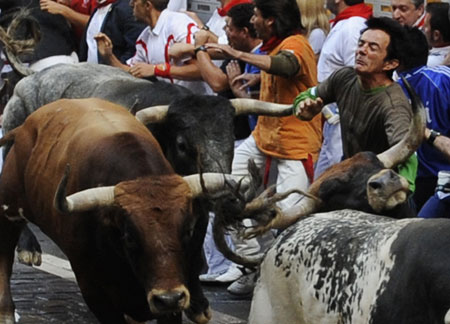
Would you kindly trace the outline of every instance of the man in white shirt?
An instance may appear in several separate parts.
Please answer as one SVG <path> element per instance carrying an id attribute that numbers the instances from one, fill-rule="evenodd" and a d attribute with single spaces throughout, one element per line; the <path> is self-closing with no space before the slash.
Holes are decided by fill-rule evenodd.
<path id="1" fill-rule="evenodd" d="M 446 56 L 450 54 L 450 19 L 448 15 L 449 9 L 449 3 L 431 3 L 427 5 L 424 28 L 423 30 L 426 36 L 428 43 L 431 47 L 428 58 L 427 66 L 431 67 L 443 64 Z"/>
<path id="2" fill-rule="evenodd" d="M 172 44 L 181 42 L 192 43 L 194 34 L 198 29 L 197 25 L 190 17 L 183 13 L 175 12 L 166 9 L 168 4 L 168 0 L 131 0 L 130 4 L 133 8 L 133 13 L 135 18 L 149 25 L 143 31 L 136 41 L 136 54 L 124 64 L 117 59 L 112 52 L 112 44 L 107 36 L 101 33 L 96 36 L 99 52 L 103 59 L 113 66 L 119 67 L 136 77 L 143 78 L 156 77 L 160 80 L 171 82 L 185 86 L 194 92 L 200 94 L 204 94 L 207 90 L 206 85 L 201 81 L 201 76 L 194 59 L 189 57 L 184 60 L 173 60 L 168 56 L 169 49 Z"/>

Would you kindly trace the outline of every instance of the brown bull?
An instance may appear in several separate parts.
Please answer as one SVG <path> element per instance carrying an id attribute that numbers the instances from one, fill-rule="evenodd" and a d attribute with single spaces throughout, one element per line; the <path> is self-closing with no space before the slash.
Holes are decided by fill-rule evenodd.
<path id="1" fill-rule="evenodd" d="M 84 298 L 101 323 L 126 323 L 125 315 L 141 322 L 157 317 L 158 323 L 181 322 L 181 311 L 189 310 L 191 297 L 186 271 L 188 250 L 196 223 L 192 210 L 192 199 L 200 192 L 197 178 L 184 179 L 174 173 L 157 143 L 149 131 L 122 107 L 99 99 L 81 99 L 77 100 L 61 100 L 45 106 L 31 115 L 24 124 L 9 133 L 3 141 L 14 140 L 14 144 L 6 159 L 0 184 L 0 206 L 3 206 L 0 217 L 0 323 L 14 323 L 14 306 L 10 291 L 10 281 L 15 247 L 25 219 L 34 223 L 53 239 L 69 258 Z M 207 322 L 210 318 L 203 313 L 192 318 L 199 323 Z M 213 186 L 206 182 L 206 188 L 214 190 L 224 177 Z"/>

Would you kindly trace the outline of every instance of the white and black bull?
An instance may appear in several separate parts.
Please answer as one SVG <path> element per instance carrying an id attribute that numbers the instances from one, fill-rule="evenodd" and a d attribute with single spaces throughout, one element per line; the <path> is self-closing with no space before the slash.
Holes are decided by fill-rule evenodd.
<path id="1" fill-rule="evenodd" d="M 326 213 L 314 214 L 284 230 L 267 252 L 260 269 L 260 275 L 254 291 L 249 320 L 249 324 L 418 324 L 450 324 L 450 256 L 448 250 L 450 243 L 450 221 L 445 219 L 424 220 L 415 218 L 399 220 L 352 210 L 340 210 Z"/>

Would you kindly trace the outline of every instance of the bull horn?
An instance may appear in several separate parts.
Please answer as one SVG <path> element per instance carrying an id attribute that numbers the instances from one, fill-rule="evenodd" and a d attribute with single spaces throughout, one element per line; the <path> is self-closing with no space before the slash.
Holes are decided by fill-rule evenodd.
<path id="1" fill-rule="evenodd" d="M 277 116 L 279 117 L 292 115 L 292 110 L 293 106 L 289 104 L 278 104 L 267 102 L 262 101 L 254 99 L 240 98 L 236 99 L 230 99 L 231 104 L 235 109 L 235 115 L 252 114 L 272 116 Z"/>
<path id="2" fill-rule="evenodd" d="M 202 174 L 196 174 L 182 177 L 189 186 L 191 190 L 192 194 L 194 198 L 202 195 L 203 191 L 201 182 L 203 178 L 203 180 L 205 187 L 208 191 L 213 192 L 223 189 L 226 183 L 231 181 L 238 182 L 242 181 L 244 185 L 248 184 L 250 180 L 247 176 L 240 176 L 227 174 L 213 173 L 204 173 Z"/>
<path id="3" fill-rule="evenodd" d="M 423 139 L 425 128 L 425 109 L 422 101 L 406 79 L 402 77 L 405 86 L 411 99 L 412 110 L 414 114 L 408 131 L 402 139 L 402 140 L 384 152 L 377 155 L 377 157 L 383 164 L 385 168 L 392 168 L 408 159 L 417 149 L 420 145 Z"/>
<path id="4" fill-rule="evenodd" d="M 165 121 L 167 117 L 169 106 L 170 105 L 157 105 L 159 106 L 154 106 L 146 108 L 143 109 L 137 112 L 135 117 L 142 123 L 145 125 L 147 124 L 154 123 L 161 123 Z"/>
<path id="5" fill-rule="evenodd" d="M 300 203 L 286 210 L 282 211 L 277 211 L 277 215 L 270 222 L 265 225 L 256 226 L 252 228 L 245 231 L 244 236 L 246 238 L 250 238 L 260 236 L 266 232 L 272 229 L 284 230 L 286 228 L 290 226 L 299 220 L 317 211 L 322 205 L 322 201 L 318 198 L 304 192 L 304 196 Z"/>
<path id="6" fill-rule="evenodd" d="M 70 172 L 70 166 L 67 165 L 63 176 L 56 190 L 54 201 L 54 207 L 61 213 L 84 212 L 104 206 L 111 206 L 114 202 L 114 186 L 110 186 L 94 188 L 83 190 L 66 197 L 66 189 L 68 180 L 68 176 Z"/>

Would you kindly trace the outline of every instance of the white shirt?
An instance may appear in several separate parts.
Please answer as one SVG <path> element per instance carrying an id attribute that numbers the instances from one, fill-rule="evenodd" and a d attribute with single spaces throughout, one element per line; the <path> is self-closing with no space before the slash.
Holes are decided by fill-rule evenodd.
<path id="1" fill-rule="evenodd" d="M 320 53 L 324 43 L 327 36 L 325 32 L 320 28 L 314 28 L 309 35 L 308 40 L 313 50 L 316 55 Z"/>
<path id="2" fill-rule="evenodd" d="M 427 62 L 427 66 L 432 67 L 439 65 L 442 65 L 444 61 L 446 56 L 450 54 L 450 46 L 446 46 L 444 47 L 433 47 L 429 52 L 429 54 Z"/>
<path id="3" fill-rule="evenodd" d="M 344 20 L 338 21 L 331 29 L 323 45 L 319 59 L 318 66 L 318 81 L 321 82 L 325 80 L 332 73 L 338 69 L 347 66 L 353 66 L 355 62 L 355 53 L 361 30 L 366 28 L 365 22 L 366 18 L 354 16 Z"/>
<path id="4" fill-rule="evenodd" d="M 169 2 L 167 8 L 168 9 L 172 11 L 183 11 L 187 10 L 187 1 L 185 0 L 169 0 Z"/>
<path id="5" fill-rule="evenodd" d="M 88 48 L 87 58 L 87 62 L 94 63 L 98 63 L 98 54 L 97 43 L 93 37 L 98 34 L 101 30 L 102 25 L 105 18 L 112 4 L 109 4 L 105 6 L 97 9 L 89 23 L 88 28 L 86 32 L 86 41 Z"/>
<path id="6" fill-rule="evenodd" d="M 224 28 L 226 24 L 225 15 L 224 17 L 220 16 L 217 9 L 216 9 L 206 24 L 209 28 L 211 32 L 218 36 L 218 43 L 221 44 L 228 44 L 228 41 Z"/>
<path id="7" fill-rule="evenodd" d="M 168 52 L 169 47 L 175 43 L 194 43 L 193 36 L 196 31 L 198 31 L 198 27 L 194 21 L 186 14 L 172 11 L 166 9 L 162 11 L 154 28 L 147 27 L 141 33 L 136 42 L 136 54 L 126 62 L 131 66 L 139 62 L 154 64 L 169 63 L 172 65 L 183 65 L 183 61 L 174 61 L 169 59 Z M 186 87 L 198 94 L 205 94 L 206 88 L 202 81 L 183 81 L 174 79 L 173 82 Z M 170 82 L 170 79 L 157 77 L 162 81 Z"/>

